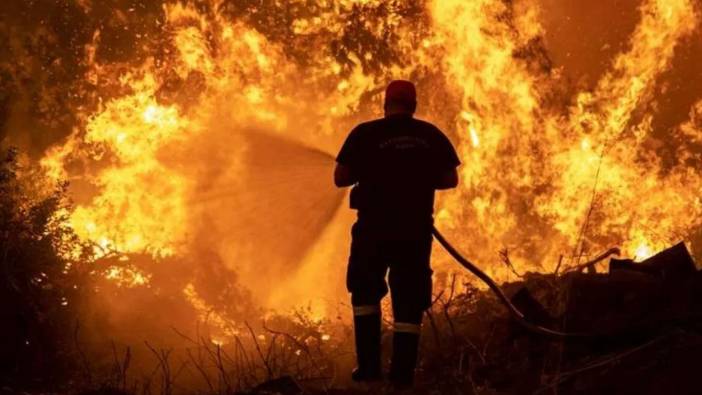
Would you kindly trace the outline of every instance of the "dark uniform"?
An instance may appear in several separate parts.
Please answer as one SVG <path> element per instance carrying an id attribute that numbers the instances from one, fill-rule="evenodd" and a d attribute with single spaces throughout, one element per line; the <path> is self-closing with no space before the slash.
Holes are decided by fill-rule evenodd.
<path id="1" fill-rule="evenodd" d="M 352 243 L 347 275 L 347 288 L 351 292 L 357 336 L 357 350 L 360 369 L 365 365 L 367 370 L 379 371 L 379 332 L 380 318 L 379 303 L 389 290 L 385 280 L 387 272 L 390 287 L 395 326 L 393 361 L 391 375 L 408 375 L 414 368 L 418 338 L 423 311 L 430 306 L 432 291 L 430 256 L 432 240 L 433 210 L 435 187 L 440 176 L 454 169 L 460 162 L 452 145 L 443 133 L 430 123 L 415 119 L 409 114 L 397 114 L 362 124 L 353 129 L 340 151 L 336 161 L 352 170 L 357 182 L 351 193 L 351 206 L 358 210 L 358 218 L 352 229 Z M 404 355 L 398 351 L 404 335 L 411 344 L 403 348 L 415 348 Z M 373 328 L 364 331 L 364 324 Z"/>

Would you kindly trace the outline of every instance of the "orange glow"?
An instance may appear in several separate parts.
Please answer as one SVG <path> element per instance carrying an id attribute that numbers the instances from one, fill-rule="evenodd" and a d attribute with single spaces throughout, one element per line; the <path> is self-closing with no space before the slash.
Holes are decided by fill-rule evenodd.
<path id="1" fill-rule="evenodd" d="M 682 148 L 675 163 L 667 165 L 653 143 L 656 139 L 649 117 L 637 115 L 653 104 L 657 80 L 670 69 L 677 46 L 699 28 L 700 19 L 693 0 L 643 0 L 637 25 L 621 53 L 617 54 L 592 90 L 574 90 L 568 97 L 551 100 L 556 88 L 566 84 L 558 67 L 536 67 L 523 52 L 544 34 L 536 1 L 434 0 L 426 4 L 426 26 L 408 26 L 394 2 L 381 21 L 363 13 L 359 22 L 373 38 L 397 35 L 391 51 L 362 45 L 345 47 L 343 57 L 327 49 L 344 42 L 344 30 L 352 12 L 384 3 L 376 0 L 349 0 L 334 2 L 320 1 L 308 17 L 295 19 L 281 39 L 241 20 L 183 4 L 165 6 L 165 29 L 174 51 L 158 62 L 155 54 L 136 68 L 112 68 L 94 61 L 95 48 L 87 48 L 91 79 L 114 81 L 119 93 L 105 92 L 105 99 L 64 144 L 49 151 L 42 162 L 50 178 L 79 180 L 92 188 L 70 214 L 70 223 L 82 240 L 93 243 L 95 260 L 111 252 L 149 254 L 157 263 L 164 258 L 211 251 L 250 288 L 261 305 L 280 309 L 308 303 L 315 318 L 325 317 L 329 305 L 345 295 L 342 284 L 351 212 L 335 214 L 313 245 L 295 257 L 280 257 L 287 270 L 270 284 L 280 267 L 270 263 L 266 247 L 244 240 L 250 229 L 228 227 L 239 218 L 264 218 L 262 212 L 289 207 L 284 195 L 274 206 L 260 207 L 265 200 L 241 195 L 258 180 L 259 169 L 246 160 L 260 154 L 264 162 L 295 159 L 263 156 L 246 137 L 259 131 L 333 154 L 354 123 L 381 114 L 382 89 L 391 78 L 417 79 L 420 93 L 419 116 L 437 123 L 453 139 L 462 160 L 459 189 L 439 195 L 435 222 L 457 246 L 499 280 L 509 280 L 513 272 L 499 264 L 498 251 L 507 248 L 518 271 L 552 271 L 562 254 L 568 266 L 613 246 L 620 246 L 624 255 L 641 260 L 689 235 L 702 224 L 702 175 L 695 166 L 702 158 L 693 150 Z M 213 311 L 192 282 L 182 292 L 192 305 L 227 335 L 227 314 Z M 673 134 L 687 144 L 702 144 L 702 100 Z M 149 274 L 114 269 L 106 277 L 135 286 L 149 286 Z M 263 181 L 283 183 L 290 191 L 308 180 L 303 174 L 300 179 Z M 284 220 L 267 228 L 276 246 L 297 241 L 274 239 Z M 438 271 L 455 268 L 444 255 L 434 254 Z M 72 162 L 85 163 L 88 170 L 74 170 Z M 228 200 L 213 200 L 224 192 Z"/>

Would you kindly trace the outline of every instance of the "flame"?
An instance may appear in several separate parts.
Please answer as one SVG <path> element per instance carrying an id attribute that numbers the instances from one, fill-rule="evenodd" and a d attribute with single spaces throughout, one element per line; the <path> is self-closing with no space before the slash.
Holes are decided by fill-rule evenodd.
<path id="1" fill-rule="evenodd" d="M 520 270 L 551 270 L 564 254 L 568 265 L 617 244 L 625 254 L 641 259 L 690 234 L 702 224 L 701 177 L 696 168 L 702 158 L 693 147 L 702 145 L 702 101 L 691 110 L 690 120 L 675 129 L 678 161 L 664 164 L 664 151 L 655 148 L 660 136 L 652 127 L 650 110 L 659 78 L 670 69 L 677 46 L 699 28 L 699 13 L 692 0 L 644 0 L 639 9 L 640 19 L 626 46 L 593 88 L 561 92 L 567 81 L 547 56 L 540 10 L 536 1 L 470 0 L 433 0 L 421 7 L 371 0 L 319 1 L 308 11 L 293 15 L 279 26 L 263 25 L 256 15 L 232 19 L 225 3 L 213 2 L 207 12 L 190 4 L 165 4 L 162 48 L 134 67 L 99 63 L 94 54 L 102 39 L 98 30 L 86 52 L 90 80 L 105 86 L 101 103 L 63 145 L 50 150 L 42 162 L 49 177 L 79 179 L 95 191 L 70 214 L 70 223 L 81 238 L 94 244 L 96 259 L 112 251 L 150 254 L 158 259 L 197 251 L 204 239 L 253 288 L 260 283 L 260 250 L 235 238 L 211 242 L 205 234 L 225 235 L 225 219 L 207 213 L 215 209 L 236 211 L 237 207 L 200 203 L 202 190 L 245 189 L 244 181 L 258 170 L 247 168 L 243 158 L 251 151 L 243 132 L 255 129 L 305 143 L 323 151 L 334 153 L 350 128 L 360 120 L 379 115 L 383 87 L 392 77 L 417 80 L 422 96 L 419 115 L 439 124 L 455 142 L 462 161 L 460 189 L 440 195 L 435 220 L 458 246 L 500 279 L 508 279 L 512 271 L 493 263 L 501 249 L 508 248 L 511 260 Z M 337 296 L 347 243 L 345 226 L 337 225 L 323 235 L 314 250 L 304 254 L 294 272 L 266 296 L 277 305 L 285 305 L 311 292 L 317 297 Z M 182 291 L 199 311 L 211 310 L 192 283 Z M 437 254 L 437 268 L 449 271 L 447 258 Z M 111 272 L 107 277 L 124 278 L 128 273 Z M 323 316 L 323 308 L 315 304 L 316 315 Z"/>
<path id="2" fill-rule="evenodd" d="M 636 248 L 635 253 L 635 257 L 636 257 L 640 259 L 645 259 L 653 255 L 653 251 L 652 251 L 650 246 L 643 242 Z"/>
<path id="3" fill-rule="evenodd" d="M 567 118 L 541 104 L 549 91 L 540 87 L 560 82 L 557 69 L 534 73 L 528 63 L 515 61 L 513 54 L 525 44 L 539 39 L 538 9 L 530 6 L 514 24 L 500 22 L 503 15 L 510 12 L 510 3 L 487 1 L 468 2 L 436 2 L 432 4 L 433 15 L 448 51 L 445 63 L 453 86 L 458 87 L 464 106 L 461 119 L 470 122 L 470 144 L 461 144 L 463 189 L 446 204 L 451 214 L 445 224 L 458 230 L 452 237 L 461 238 L 473 254 L 489 262 L 501 245 L 512 251 L 512 260 L 520 264 L 542 262 L 541 267 L 547 270 L 560 254 L 567 254 L 574 260 L 602 249 L 609 243 L 623 244 L 625 254 L 643 256 L 641 245 L 664 247 L 679 237 L 682 229 L 692 229 L 699 225 L 699 207 L 691 189 L 680 178 L 699 186 L 700 179 L 681 167 L 662 175 L 659 154 L 645 151 L 644 144 L 651 134 L 643 120 L 638 126 L 632 113 L 650 98 L 656 79 L 669 67 L 677 44 L 697 28 L 698 17 L 690 1 L 645 1 L 640 8 L 641 19 L 630 39 L 630 48 L 613 59 L 611 70 L 603 76 L 594 91 L 579 92 Z M 482 130 L 479 150 L 475 137 L 474 129 Z M 654 228 L 666 230 L 654 233 L 647 231 Z M 456 29 L 455 21 L 466 21 Z M 498 274 L 508 276 L 506 268 Z M 639 133 L 632 132 L 637 125 Z"/>
<path id="4" fill-rule="evenodd" d="M 143 286 L 148 284 L 150 280 L 150 276 L 137 270 L 128 268 L 114 267 L 110 267 L 105 276 L 105 278 L 116 281 L 118 285 L 123 286 L 132 287 Z"/>
<path id="5" fill-rule="evenodd" d="M 187 181 L 159 161 L 155 154 L 166 145 L 183 138 L 190 126 L 188 120 L 180 117 L 175 107 L 158 105 L 153 94 L 155 82 L 151 75 L 137 80 L 127 75 L 121 82 L 134 90 L 134 94 L 121 97 L 108 103 L 102 111 L 90 118 L 82 143 L 89 145 L 91 160 L 107 159 L 112 165 L 105 168 L 98 174 L 94 182 L 102 191 L 101 195 L 96 197 L 91 206 L 80 206 L 71 214 L 70 223 L 80 237 L 95 242 L 100 251 L 111 250 L 126 252 L 150 252 L 158 256 L 167 256 L 174 253 L 178 235 L 182 235 L 187 216 L 184 199 L 184 192 Z"/>

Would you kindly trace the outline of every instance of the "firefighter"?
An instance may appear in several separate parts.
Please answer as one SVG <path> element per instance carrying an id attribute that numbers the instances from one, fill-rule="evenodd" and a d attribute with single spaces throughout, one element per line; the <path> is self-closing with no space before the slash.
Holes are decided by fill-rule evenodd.
<path id="1" fill-rule="evenodd" d="M 412 387 L 423 313 L 431 304 L 432 286 L 430 256 L 432 240 L 434 190 L 454 188 L 458 182 L 457 168 L 460 162 L 454 149 L 447 137 L 433 124 L 413 118 L 416 107 L 416 88 L 410 81 L 396 80 L 388 85 L 385 92 L 384 117 L 358 125 L 351 131 L 338 154 L 334 178 L 337 187 L 353 186 L 350 198 L 352 208 L 357 210 L 357 220 L 352 228 L 352 241 L 347 273 L 347 288 L 350 293 L 353 307 L 357 365 L 351 376 L 354 381 L 373 381 L 382 379 L 381 366 L 381 300 L 389 291 L 385 279 L 387 272 L 394 318 L 392 359 L 389 378 L 396 387 Z"/>

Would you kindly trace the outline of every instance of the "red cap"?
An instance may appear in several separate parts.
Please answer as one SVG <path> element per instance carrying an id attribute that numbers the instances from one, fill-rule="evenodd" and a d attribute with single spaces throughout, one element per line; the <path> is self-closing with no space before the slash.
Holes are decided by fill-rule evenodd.
<path id="1" fill-rule="evenodd" d="M 416 90 L 414 85 L 412 82 L 404 80 L 394 80 L 387 86 L 385 96 L 385 102 L 391 102 L 416 103 Z"/>

